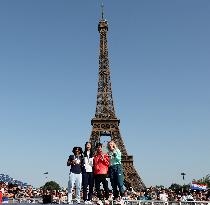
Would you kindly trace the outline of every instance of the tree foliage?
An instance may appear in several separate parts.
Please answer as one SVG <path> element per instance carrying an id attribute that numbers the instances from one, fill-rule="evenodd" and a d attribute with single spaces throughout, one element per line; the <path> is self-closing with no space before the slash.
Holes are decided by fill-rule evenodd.
<path id="1" fill-rule="evenodd" d="M 163 189 L 166 188 L 162 185 L 156 185 L 155 188 L 159 189 Z"/>
<path id="2" fill-rule="evenodd" d="M 59 184 L 54 181 L 48 181 L 50 182 L 46 182 L 44 186 L 42 187 L 43 189 L 52 191 L 53 190 L 60 190 L 61 189 Z"/>
<path id="3" fill-rule="evenodd" d="M 181 190 L 182 186 L 178 184 L 174 183 L 175 184 L 170 184 L 172 185 L 168 188 L 174 191 Z"/>
<path id="4" fill-rule="evenodd" d="M 175 184 L 170 184 L 172 185 L 168 188 L 176 192 L 179 191 L 188 191 L 190 188 L 190 184 L 182 185 L 181 185 L 174 183 Z"/>

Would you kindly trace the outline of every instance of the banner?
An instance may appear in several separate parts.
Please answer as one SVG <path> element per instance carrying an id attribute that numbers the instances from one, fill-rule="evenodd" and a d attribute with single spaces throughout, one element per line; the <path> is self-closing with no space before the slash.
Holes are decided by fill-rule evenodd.
<path id="1" fill-rule="evenodd" d="M 200 184 L 193 182 L 192 181 L 191 188 L 191 189 L 196 190 L 207 190 L 207 184 Z"/>

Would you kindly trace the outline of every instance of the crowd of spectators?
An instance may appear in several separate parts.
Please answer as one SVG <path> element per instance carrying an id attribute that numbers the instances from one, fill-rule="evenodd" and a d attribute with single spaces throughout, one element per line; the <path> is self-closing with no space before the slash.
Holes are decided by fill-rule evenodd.
<path id="1" fill-rule="evenodd" d="M 17 185 L 4 183 L 0 183 L 0 203 L 14 203 L 19 203 L 23 202 L 30 203 L 43 203 L 44 196 L 50 196 L 53 203 L 57 203 L 58 204 L 67 202 L 67 197 L 68 193 L 66 189 L 63 189 L 58 191 L 54 190 L 55 191 L 44 190 L 41 188 L 34 188 L 31 186 L 25 187 L 21 187 Z M 123 198 L 122 199 L 123 201 L 130 200 L 138 200 L 143 201 L 148 200 L 168 202 L 171 201 L 175 202 L 198 201 L 209 201 L 210 205 L 210 190 L 203 191 L 189 190 L 188 191 L 182 190 L 174 190 L 161 188 L 151 187 L 146 189 L 139 192 L 135 192 L 132 188 L 126 190 Z M 110 190 L 110 199 L 111 201 L 113 196 Z M 97 200 L 96 196 L 93 200 Z"/>
<path id="2" fill-rule="evenodd" d="M 195 190 L 175 190 L 163 188 L 149 187 L 151 188 L 148 188 L 139 192 L 131 192 L 127 191 L 128 193 L 126 199 L 129 200 L 147 200 L 162 201 L 166 202 L 171 201 L 177 202 L 192 201 L 210 201 L 210 190 L 203 191 Z"/>

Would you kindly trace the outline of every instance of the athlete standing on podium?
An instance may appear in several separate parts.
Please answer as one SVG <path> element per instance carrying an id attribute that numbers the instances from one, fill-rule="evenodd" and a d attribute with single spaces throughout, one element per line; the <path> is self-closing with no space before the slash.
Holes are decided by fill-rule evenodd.
<path id="1" fill-rule="evenodd" d="M 68 204 L 73 204 L 72 198 L 72 194 L 74 186 L 75 183 L 76 187 L 76 202 L 79 203 L 80 203 L 80 195 L 82 180 L 82 167 L 83 163 L 82 148 L 80 147 L 74 147 L 72 151 L 73 153 L 73 155 L 70 155 L 67 162 L 67 166 L 71 166 L 70 169 L 68 187 Z"/>
<path id="2" fill-rule="evenodd" d="M 92 147 L 90 142 L 86 142 L 85 146 L 84 157 L 84 162 L 82 172 L 82 177 L 83 195 L 83 199 L 85 204 L 92 204 L 92 200 L 93 190 L 94 183 L 93 170 L 93 154 Z M 87 192 L 87 188 L 88 190 L 88 195 Z"/>

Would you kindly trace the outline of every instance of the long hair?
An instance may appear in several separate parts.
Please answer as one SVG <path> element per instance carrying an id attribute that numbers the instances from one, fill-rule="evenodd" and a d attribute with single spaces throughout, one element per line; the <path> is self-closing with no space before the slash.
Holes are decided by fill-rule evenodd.
<path id="1" fill-rule="evenodd" d="M 90 153 L 89 157 L 92 158 L 93 157 L 93 153 L 92 144 L 90 142 L 86 142 L 85 145 L 84 157 L 87 157 L 87 150 L 88 152 L 87 148 L 87 144 L 90 143 L 91 145 Z"/>

